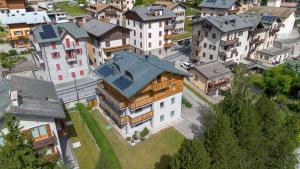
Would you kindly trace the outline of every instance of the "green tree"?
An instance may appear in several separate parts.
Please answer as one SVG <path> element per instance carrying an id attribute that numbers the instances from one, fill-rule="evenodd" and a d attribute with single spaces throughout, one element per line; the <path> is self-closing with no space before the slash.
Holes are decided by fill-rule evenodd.
<path id="1" fill-rule="evenodd" d="M 3 134 L 4 140 L 4 145 L 0 147 L 0 169 L 25 169 L 42 168 L 49 169 L 55 167 L 56 161 L 50 161 L 44 157 L 44 152 L 38 152 L 34 149 L 33 144 L 31 137 L 23 134 L 20 129 L 19 124 L 19 120 L 14 116 L 6 114 L 4 120 L 5 118 L 5 126 L 9 132 L 7 134 Z"/>
<path id="2" fill-rule="evenodd" d="M 143 4 L 143 0 L 136 0 L 134 4 L 134 6 L 138 6 Z"/>
<path id="3" fill-rule="evenodd" d="M 209 169 L 210 167 L 210 158 L 207 153 L 202 141 L 201 140 L 197 138 L 198 139 L 190 140 L 186 139 L 182 144 L 180 149 L 179 150 L 171 159 L 170 164 L 170 168 L 173 169 Z"/>

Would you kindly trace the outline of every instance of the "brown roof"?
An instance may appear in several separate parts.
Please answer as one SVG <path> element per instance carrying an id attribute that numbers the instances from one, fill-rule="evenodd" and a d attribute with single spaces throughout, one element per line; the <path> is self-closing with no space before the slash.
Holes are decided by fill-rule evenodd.
<path id="1" fill-rule="evenodd" d="M 254 6 L 254 7 L 248 10 L 247 12 L 255 13 L 259 14 L 270 13 L 272 16 L 276 16 L 280 18 L 285 18 L 289 17 L 293 12 L 294 14 L 295 9 L 291 8 L 279 7 L 260 6 Z"/>
<path id="2" fill-rule="evenodd" d="M 116 8 L 117 10 L 121 11 L 121 9 L 116 5 L 102 3 L 99 3 L 92 5 L 88 8 L 85 9 L 88 11 L 94 12 L 98 12 L 102 11 L 107 8 L 110 7 Z"/>
<path id="3" fill-rule="evenodd" d="M 178 5 L 180 4 L 172 2 L 166 1 L 156 1 L 152 4 L 154 5 L 158 5 L 163 6 L 172 10 L 173 9 Z"/>

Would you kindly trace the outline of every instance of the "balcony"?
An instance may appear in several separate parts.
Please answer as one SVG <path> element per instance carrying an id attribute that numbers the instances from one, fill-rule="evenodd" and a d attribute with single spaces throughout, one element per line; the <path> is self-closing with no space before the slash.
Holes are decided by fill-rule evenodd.
<path id="1" fill-rule="evenodd" d="M 150 112 L 145 113 L 137 117 L 133 118 L 130 118 L 129 116 L 129 122 L 132 124 L 136 124 L 147 120 L 152 118 L 154 114 L 154 111 L 150 111 Z"/>
<path id="2" fill-rule="evenodd" d="M 165 30 L 173 29 L 174 27 L 174 25 L 170 24 L 166 25 L 164 27 Z"/>
<path id="3" fill-rule="evenodd" d="M 144 106 L 144 105 L 153 103 L 154 101 L 153 97 L 149 97 L 149 98 L 144 99 L 137 101 L 136 101 L 132 103 L 130 103 L 128 107 L 131 109 L 136 109 L 136 108 Z"/>
<path id="4" fill-rule="evenodd" d="M 110 99 L 113 103 L 121 109 L 126 107 L 127 105 L 125 101 L 122 101 L 117 98 L 119 97 L 114 96 L 108 91 L 105 89 L 104 88 L 102 84 L 100 83 L 99 83 L 96 88 L 96 90 L 99 90 L 95 92 L 99 93 L 100 92 L 102 94 L 106 97 Z"/>
<path id="5" fill-rule="evenodd" d="M 237 43 L 238 43 L 239 39 L 237 38 L 233 38 L 235 39 L 227 40 L 221 40 L 221 45 L 225 46 L 234 45 Z"/>
<path id="6" fill-rule="evenodd" d="M 127 49 L 131 46 L 128 44 L 124 44 L 126 45 L 122 45 L 113 47 L 103 48 L 104 52 L 115 52 Z"/>
<path id="7" fill-rule="evenodd" d="M 104 15 L 111 16 L 117 16 L 117 12 L 113 10 L 108 10 L 104 12 L 106 14 Z"/>
<path id="8" fill-rule="evenodd" d="M 224 59 L 222 60 L 226 59 L 226 52 L 224 51 L 220 51 L 219 54 L 220 58 Z"/>
<path id="9" fill-rule="evenodd" d="M 227 85 L 230 81 L 230 79 L 228 78 L 222 81 L 217 83 L 213 82 L 208 83 L 208 90 L 214 90 L 223 86 Z"/>
<path id="10" fill-rule="evenodd" d="M 228 10 L 228 14 L 230 15 L 237 14 L 239 12 L 239 8 L 236 8 L 232 10 Z"/>
<path id="11" fill-rule="evenodd" d="M 75 49 L 75 43 L 73 43 L 75 42 L 71 43 L 68 45 L 65 43 L 63 43 L 64 49 L 66 50 L 70 50 Z"/>
<path id="12" fill-rule="evenodd" d="M 153 91 L 158 91 L 165 88 L 169 87 L 172 83 L 172 81 L 170 80 L 167 81 L 154 84 L 153 85 Z"/>
<path id="13" fill-rule="evenodd" d="M 31 36 L 28 34 L 22 34 L 20 35 L 15 35 L 13 36 L 9 35 L 5 36 L 4 40 L 10 41 L 17 40 L 27 39 Z"/>
<path id="14" fill-rule="evenodd" d="M 128 121 L 128 117 L 127 116 L 123 116 L 119 114 L 116 110 L 114 110 L 104 98 L 105 97 L 101 96 L 99 98 L 101 107 L 105 109 L 109 114 L 110 115 L 117 121 L 121 124 L 126 123 Z"/>
<path id="15" fill-rule="evenodd" d="M 253 40 L 253 43 L 258 44 L 256 45 L 263 43 L 264 41 L 264 39 L 256 38 Z"/>
<path id="16" fill-rule="evenodd" d="M 66 57 L 66 61 L 69 62 L 73 62 L 77 61 L 77 58 L 75 54 L 73 55 L 75 56 L 70 57 Z"/>
<path id="17" fill-rule="evenodd" d="M 172 38 L 172 34 L 165 34 L 164 37 L 166 39 L 168 39 Z"/>
<path id="18" fill-rule="evenodd" d="M 54 144 L 56 140 L 55 136 L 51 134 L 50 137 L 48 134 L 47 137 L 38 139 L 34 139 L 33 145 L 35 149 L 41 148 L 48 145 Z"/>
<path id="19" fill-rule="evenodd" d="M 165 43 L 164 46 L 165 47 L 171 47 L 172 45 L 172 43 L 170 41 L 169 43 Z"/>

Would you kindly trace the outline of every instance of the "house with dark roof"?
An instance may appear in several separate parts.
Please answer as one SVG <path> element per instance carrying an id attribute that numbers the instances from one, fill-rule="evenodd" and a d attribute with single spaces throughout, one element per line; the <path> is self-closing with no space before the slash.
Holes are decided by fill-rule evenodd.
<path id="1" fill-rule="evenodd" d="M 212 62 L 204 64 L 199 65 L 189 68 L 188 72 L 190 73 L 192 77 L 190 77 L 192 83 L 203 92 L 207 94 L 208 95 L 213 96 L 221 94 L 220 92 L 225 90 L 228 89 L 232 75 L 232 72 L 221 63 L 217 61 L 216 62 Z"/>
<path id="2" fill-rule="evenodd" d="M 108 61 L 94 71 L 102 78 L 96 89 L 97 94 L 100 107 L 103 113 L 110 117 L 119 128 L 120 134 L 125 138 L 133 135 L 135 132 L 139 132 L 146 127 L 153 133 L 158 131 L 163 128 L 168 126 L 173 122 L 181 118 L 181 102 L 183 87 L 183 78 L 189 74 L 180 70 L 176 69 L 173 63 L 166 60 L 159 59 L 157 56 L 151 55 L 140 55 L 131 53 L 124 51 L 114 56 L 114 58 Z"/>
<path id="3" fill-rule="evenodd" d="M 201 17 L 212 16 L 220 16 L 236 14 L 239 12 L 239 7 L 240 9 L 241 5 L 237 0 L 204 0 L 197 6 L 201 9 L 198 15 Z"/>
<path id="4" fill-rule="evenodd" d="M 0 129 L 5 135 L 6 131 L 4 124 L 4 120 L 3 117 L 5 113 L 11 114 L 15 116 L 19 119 L 22 132 L 32 135 L 34 148 L 40 151 L 46 151 L 46 155 L 52 157 L 57 157 L 62 159 L 62 150 L 59 138 L 65 134 L 65 127 L 64 123 L 65 115 L 60 100 L 56 94 L 55 88 L 52 82 L 33 79 L 24 77 L 13 76 L 9 79 L 2 79 L 0 76 Z M 0 134 L 0 145 L 3 144 L 2 140 Z"/>
<path id="5" fill-rule="evenodd" d="M 173 45 L 171 40 L 175 25 L 175 20 L 176 16 L 174 12 L 168 8 L 161 6 L 146 6 L 144 7 L 136 7 L 131 10 L 125 11 L 124 15 L 126 18 L 126 28 L 131 29 L 130 36 L 130 44 L 132 47 L 132 52 L 140 54 L 153 54 L 161 57 L 166 55 L 166 53 L 170 51 L 170 47 Z"/>
<path id="6" fill-rule="evenodd" d="M 123 17 L 122 15 L 122 11 L 117 5 L 102 3 L 98 3 L 96 4 L 91 5 L 87 8 L 86 9 L 87 13 L 93 18 L 98 19 L 102 21 L 108 22 L 114 24 L 120 25 L 122 22 Z"/>
<path id="7" fill-rule="evenodd" d="M 99 66 L 105 62 L 105 61 L 109 60 L 113 57 L 115 53 L 125 50 L 129 50 L 130 47 L 129 42 L 129 36 L 130 30 L 124 27 L 106 22 L 95 19 L 89 21 L 83 25 L 83 29 L 89 34 L 89 39 L 86 44 L 89 58 L 92 63 Z"/>

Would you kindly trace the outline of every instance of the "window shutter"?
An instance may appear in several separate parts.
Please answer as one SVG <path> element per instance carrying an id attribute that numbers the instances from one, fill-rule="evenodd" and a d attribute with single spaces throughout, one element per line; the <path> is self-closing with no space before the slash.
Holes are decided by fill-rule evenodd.
<path id="1" fill-rule="evenodd" d="M 66 58 L 67 60 L 69 56 L 67 55 L 69 55 L 67 51 L 66 52 Z"/>
<path id="2" fill-rule="evenodd" d="M 80 75 L 83 76 L 84 74 L 84 70 L 80 70 Z"/>
<path id="3" fill-rule="evenodd" d="M 60 57 L 60 52 L 57 52 L 57 55 L 59 59 Z"/>
<path id="4" fill-rule="evenodd" d="M 70 48 L 70 40 L 68 39 L 66 39 L 66 44 L 67 48 Z"/>

